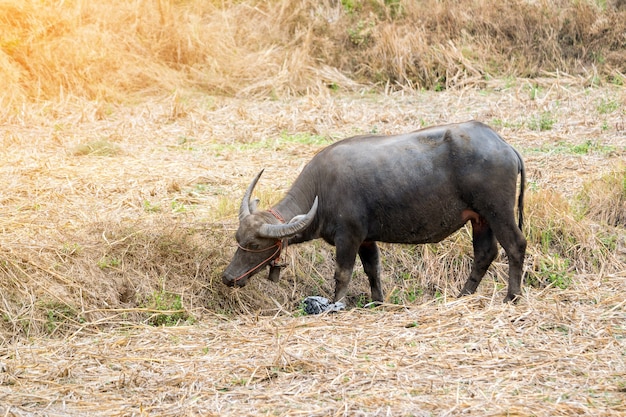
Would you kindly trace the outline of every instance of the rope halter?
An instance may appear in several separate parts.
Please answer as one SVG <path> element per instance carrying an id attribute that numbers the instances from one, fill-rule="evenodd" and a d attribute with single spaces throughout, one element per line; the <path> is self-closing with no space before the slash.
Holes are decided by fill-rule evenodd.
<path id="1" fill-rule="evenodd" d="M 271 249 L 276 248 L 274 252 L 268 257 L 264 259 L 258 264 L 234 279 L 233 284 L 242 279 L 250 273 L 259 268 L 268 261 L 270 261 L 270 267 L 282 267 L 287 264 L 279 264 L 281 254 L 283 247 L 283 239 L 277 241 L 274 245 L 258 250 L 246 248 L 237 243 L 238 248 L 246 252 L 255 253 L 259 253 L 267 251 Z M 282 223 L 286 222 L 280 213 L 271 207 L 268 211 L 270 213 L 278 220 Z M 285 240 L 285 250 L 287 245 Z"/>

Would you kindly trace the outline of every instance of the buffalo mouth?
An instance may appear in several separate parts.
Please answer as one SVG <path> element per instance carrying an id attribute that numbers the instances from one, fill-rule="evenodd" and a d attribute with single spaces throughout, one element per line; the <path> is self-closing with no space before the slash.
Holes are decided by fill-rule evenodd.
<path id="1" fill-rule="evenodd" d="M 248 276 L 244 276 L 237 279 L 233 279 L 228 277 L 224 274 L 222 277 L 222 282 L 226 285 L 230 287 L 243 287 L 247 284 L 248 278 Z"/>

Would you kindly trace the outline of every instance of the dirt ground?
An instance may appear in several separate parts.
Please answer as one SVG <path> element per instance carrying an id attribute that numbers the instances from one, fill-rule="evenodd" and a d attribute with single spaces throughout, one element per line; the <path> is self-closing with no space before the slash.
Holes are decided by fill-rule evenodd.
<path id="1" fill-rule="evenodd" d="M 296 267 L 318 247 L 290 248 L 292 268 L 279 286 L 256 276 L 248 287 L 231 292 L 216 279 L 232 253 L 239 201 L 248 182 L 262 168 L 267 168 L 258 189 L 264 204 L 276 202 L 315 152 L 334 140 L 360 133 L 390 134 L 442 123 L 477 119 L 489 124 L 522 153 L 527 164 L 529 193 L 554 192 L 573 203 L 593 180 L 624 169 L 626 150 L 626 95 L 622 86 L 586 86 L 568 79 L 493 81 L 485 89 L 426 92 L 340 94 L 260 101 L 200 96 L 174 96 L 133 106 L 72 102 L 26 108 L 1 127 L 0 246 L 2 250 L 4 335 L 0 341 L 0 416 L 209 416 L 213 415 L 340 416 L 509 416 L 626 416 L 626 236 L 622 226 L 611 228 L 613 246 L 602 259 L 612 261 L 606 268 L 571 267 L 567 288 L 527 286 L 518 305 L 503 305 L 504 289 L 494 280 L 483 282 L 477 295 L 457 300 L 446 288 L 420 303 L 389 303 L 375 310 L 350 305 L 348 311 L 335 315 L 301 316 L 294 306 L 303 294 Z M 163 258 L 152 258 L 154 251 L 132 252 L 137 234 L 165 228 L 203 230 L 208 240 L 193 240 L 203 259 L 177 257 L 165 248 Z M 152 326 L 128 317 L 147 308 L 135 299 L 162 287 L 182 295 L 183 306 L 195 319 L 178 326 Z M 63 328 L 45 329 L 61 319 L 35 315 L 35 309 L 71 300 L 83 317 Z M 533 268 L 542 250 L 537 243 L 529 248 L 528 270 Z M 590 236 L 605 228 L 580 220 Z M 317 265 L 322 272 L 332 268 L 332 260 L 320 260 Z M 139 270 L 141 256 L 156 266 Z M 130 254 L 121 266 L 111 254 Z M 497 271 L 506 271 L 506 258 L 493 265 Z M 331 282 L 319 286 L 323 296 L 333 289 Z M 546 210 L 559 208 L 556 200 L 545 201 Z M 37 331 L 25 332 L 23 322 L 28 319 Z M 385 290 L 390 294 L 394 284 L 387 280 Z M 526 216 L 532 226 L 534 210 Z"/>

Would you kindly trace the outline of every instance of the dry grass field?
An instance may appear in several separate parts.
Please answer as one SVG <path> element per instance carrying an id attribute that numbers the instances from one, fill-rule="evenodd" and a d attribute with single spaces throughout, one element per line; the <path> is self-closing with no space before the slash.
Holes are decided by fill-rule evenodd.
<path id="1" fill-rule="evenodd" d="M 473 2 L 470 11 L 446 2 L 372 1 L 271 2 L 127 1 L 80 2 L 0 1 L 0 75 L 6 84 L 0 98 L 0 416 L 237 416 L 241 415 L 372 416 L 621 416 L 626 415 L 626 104 L 624 55 L 626 10 L 621 2 Z M 368 309 L 369 285 L 358 264 L 350 287 L 347 312 L 306 317 L 300 304 L 307 295 L 331 296 L 334 248 L 318 241 L 287 248 L 288 265 L 277 284 L 257 274 L 244 289 L 225 288 L 219 276 L 234 252 L 238 205 L 247 184 L 262 167 L 266 171 L 255 191 L 264 208 L 278 201 L 310 158 L 321 148 L 342 138 L 361 133 L 390 134 L 472 118 L 491 125 L 524 156 L 528 177 L 524 232 L 528 239 L 523 296 L 517 305 L 504 304 L 507 256 L 499 254 L 475 296 L 455 298 L 472 262 L 471 229 L 466 227 L 441 243 L 421 246 L 381 245 L 386 304 Z"/>
<path id="2" fill-rule="evenodd" d="M 178 96 L 130 107 L 112 105 L 104 116 L 98 104 L 30 109 L 23 118 L 3 127 L 2 160 L 2 332 L 0 406 L 5 415 L 502 415 L 622 415 L 626 412 L 625 307 L 624 159 L 626 143 L 623 89 L 614 86 L 587 88 L 559 81 L 518 81 L 511 86 L 499 85 L 480 90 L 383 94 L 311 96 L 270 101 Z M 277 285 L 258 275 L 244 289 L 230 290 L 218 278 L 233 251 L 237 208 L 244 188 L 261 166 L 267 169 L 258 191 L 265 204 L 277 201 L 305 162 L 326 143 L 353 133 L 406 131 L 415 127 L 474 118 L 493 124 L 524 155 L 529 173 L 526 234 L 529 239 L 524 298 L 517 306 L 503 305 L 506 259 L 500 256 L 474 297 L 454 299 L 471 262 L 469 231 L 463 230 L 440 244 L 417 247 L 383 246 L 384 283 L 389 305 L 375 310 L 357 308 L 368 294 L 367 281 L 359 269 L 350 289 L 350 311 L 332 316 L 302 317 L 298 304 L 306 295 L 331 295 L 332 249 L 318 242 L 287 249 L 290 265 Z M 534 126 L 549 111 L 554 124 L 546 131 Z M 606 103 L 620 103 L 613 111 L 605 112 Z"/>

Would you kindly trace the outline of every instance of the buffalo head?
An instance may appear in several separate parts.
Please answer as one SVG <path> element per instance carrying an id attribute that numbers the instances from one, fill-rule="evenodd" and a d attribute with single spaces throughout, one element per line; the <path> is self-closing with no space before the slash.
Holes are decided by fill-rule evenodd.
<path id="1" fill-rule="evenodd" d="M 256 208 L 258 200 L 251 201 L 251 195 L 263 171 L 262 169 L 249 185 L 242 200 L 239 212 L 239 226 L 236 233 L 237 249 L 232 260 L 223 273 L 222 280 L 224 284 L 231 286 L 244 286 L 249 278 L 270 264 L 270 274 L 268 278 L 274 281 L 278 280 L 279 268 L 274 262 L 280 257 L 281 251 L 286 240 L 300 232 L 309 226 L 314 218 L 318 207 L 318 201 L 316 197 L 308 213 L 295 216 L 288 223 L 284 223 L 268 211 L 258 211 Z"/>

